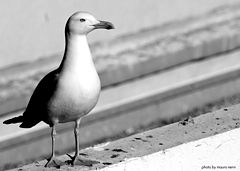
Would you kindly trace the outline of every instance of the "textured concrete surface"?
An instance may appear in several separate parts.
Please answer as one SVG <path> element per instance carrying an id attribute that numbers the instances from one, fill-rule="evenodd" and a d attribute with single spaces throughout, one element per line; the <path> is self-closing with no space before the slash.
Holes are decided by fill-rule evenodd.
<path id="1" fill-rule="evenodd" d="M 240 129 L 236 129 L 231 131 L 196 141 L 188 143 L 183 144 L 172 148 L 160 151 L 146 156 L 129 159 L 125 161 L 99 170 L 102 171 L 130 171 L 134 170 L 143 171 L 160 171 L 158 170 L 165 171 L 188 171 L 192 170 L 196 171 L 205 170 L 219 170 L 217 171 L 226 170 L 240 170 L 240 163 L 239 165 L 240 155 L 233 155 L 240 150 L 239 142 L 240 136 Z"/>
<path id="2" fill-rule="evenodd" d="M 64 36 L 63 32 L 65 23 L 70 14 L 78 10 L 90 11 L 91 12 L 101 19 L 110 20 L 115 24 L 117 29 L 111 33 L 101 32 L 91 34 L 89 37 L 92 42 L 98 41 L 101 39 L 108 39 L 124 33 L 134 32 L 145 27 L 154 26 L 171 21 L 175 21 L 183 18 L 192 17 L 203 13 L 217 7 L 239 2 L 239 0 L 233 0 L 229 1 L 225 0 L 201 0 L 197 1 L 185 0 L 163 0 L 159 1 L 153 0 L 145 1 L 140 3 L 136 0 L 129 1 L 125 0 L 120 1 L 116 0 L 102 0 L 100 3 L 92 0 L 80 0 L 82 1 L 70 0 L 66 1 L 60 0 L 54 0 L 50 1 L 44 0 L 34 0 L 36 1 L 23 0 L 20 2 L 12 0 L 0 2 L 0 16 L 2 16 L 0 20 L 0 35 L 1 39 L 0 54 L 0 67 L 19 62 L 30 61 L 42 57 L 47 57 L 52 54 L 62 52 L 64 45 Z M 123 20 L 123 16 L 128 16 L 125 18 Z"/>
<path id="3" fill-rule="evenodd" d="M 240 5 L 234 6 L 227 6 L 223 8 L 217 8 L 204 15 L 170 24 L 147 29 L 133 34 L 129 34 L 112 40 L 105 44 L 99 44 L 92 47 L 95 58 L 95 62 L 99 72 L 103 87 L 111 85 L 162 70 L 197 59 L 201 59 L 238 48 L 240 46 L 239 21 L 240 11 L 239 13 Z M 57 66 L 59 62 L 59 58 L 55 56 L 45 59 L 8 68 L 0 71 L 1 76 L 0 81 L 0 113 L 4 113 L 24 108 L 33 90 L 40 79 L 47 72 Z"/>
<path id="4" fill-rule="evenodd" d="M 232 156 L 234 152 L 239 150 L 239 133 L 240 129 L 234 129 L 240 127 L 240 115 L 239 117 L 240 104 L 229 108 L 225 108 L 215 112 L 206 114 L 195 118 L 190 117 L 177 123 L 176 123 L 121 139 L 81 150 L 80 154 L 82 164 L 74 167 L 70 167 L 65 163 L 68 159 L 66 155 L 57 157 L 63 164 L 60 169 L 48 169 L 42 168 L 46 161 L 42 161 L 27 165 L 17 169 L 24 170 L 91 170 L 106 168 L 102 170 L 160 170 L 180 170 L 182 169 L 187 170 L 191 168 L 191 170 L 201 170 L 203 166 L 228 166 L 239 169 L 240 165 L 239 162 L 240 156 L 236 153 Z M 162 161 L 155 164 L 157 165 L 151 165 L 156 161 Z"/>

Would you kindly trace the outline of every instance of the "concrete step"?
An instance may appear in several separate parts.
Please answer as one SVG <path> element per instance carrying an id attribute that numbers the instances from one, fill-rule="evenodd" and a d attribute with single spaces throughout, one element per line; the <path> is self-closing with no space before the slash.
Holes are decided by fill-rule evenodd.
<path id="1" fill-rule="evenodd" d="M 170 170 L 174 171 L 187 170 L 202 170 L 206 169 L 223 170 L 227 169 L 238 170 L 240 169 L 240 162 L 239 164 L 240 155 L 236 152 L 240 150 L 240 118 L 239 114 L 240 108 L 240 104 L 229 108 L 225 108 L 215 112 L 209 113 L 193 118 L 189 118 L 185 120 L 159 128 L 144 132 L 114 141 L 105 143 L 81 150 L 80 153 L 82 164 L 71 167 L 65 163 L 70 159 L 65 155 L 57 157 L 62 165 L 59 169 L 53 168 L 44 168 L 45 160 L 26 165 L 12 170 L 20 170 L 25 171 L 29 170 L 34 171 L 43 170 L 65 170 L 74 171 L 78 170 L 87 171 L 93 170 L 110 171 L 120 171 L 124 170 L 129 171 L 137 170 L 144 171 L 160 171 L 158 170 L 166 171 Z"/>

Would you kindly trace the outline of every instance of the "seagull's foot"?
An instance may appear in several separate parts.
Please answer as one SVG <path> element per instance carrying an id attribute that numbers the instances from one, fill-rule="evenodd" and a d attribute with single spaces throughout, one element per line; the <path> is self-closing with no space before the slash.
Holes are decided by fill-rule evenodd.
<path id="1" fill-rule="evenodd" d="M 78 155 L 71 156 L 70 154 L 66 154 L 70 157 L 71 160 L 67 161 L 67 163 L 73 166 L 76 165 L 82 165 L 82 161 L 78 159 Z"/>
<path id="2" fill-rule="evenodd" d="M 61 164 L 60 163 L 62 162 L 54 157 L 49 157 L 51 158 L 47 159 L 47 162 L 44 167 L 51 167 L 60 168 Z"/>
<path id="3" fill-rule="evenodd" d="M 86 159 L 80 159 L 79 156 L 72 156 L 68 154 L 67 155 L 72 159 L 67 161 L 66 162 L 66 163 L 73 166 L 76 165 L 91 167 L 95 164 L 99 164 L 100 162 L 98 161 Z"/>

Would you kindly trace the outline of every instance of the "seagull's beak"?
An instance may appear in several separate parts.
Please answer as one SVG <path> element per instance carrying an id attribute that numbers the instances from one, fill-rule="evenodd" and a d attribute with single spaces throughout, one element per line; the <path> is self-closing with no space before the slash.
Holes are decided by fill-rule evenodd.
<path id="1" fill-rule="evenodd" d="M 93 25 L 95 29 L 105 29 L 109 30 L 110 29 L 114 29 L 114 25 L 112 23 L 105 21 L 99 21 L 99 23 Z"/>

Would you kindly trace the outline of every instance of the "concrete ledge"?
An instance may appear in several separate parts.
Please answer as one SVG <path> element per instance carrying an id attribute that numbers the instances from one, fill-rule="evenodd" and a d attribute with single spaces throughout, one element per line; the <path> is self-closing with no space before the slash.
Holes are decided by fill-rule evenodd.
<path id="1" fill-rule="evenodd" d="M 176 123 L 148 131 L 115 141 L 102 144 L 96 146 L 81 150 L 80 154 L 83 164 L 80 166 L 71 167 L 63 163 L 69 160 L 66 155 L 58 157 L 64 165 L 59 170 L 83 170 L 83 171 L 99 169 L 109 171 L 114 170 L 125 170 L 129 171 L 136 170 L 164 170 L 202 170 L 206 167 L 216 167 L 215 170 L 227 167 L 234 170 L 240 170 L 240 163 L 239 165 L 240 156 L 236 152 L 240 150 L 239 144 L 240 142 L 240 118 L 239 114 L 240 108 L 240 104 L 232 107 L 223 109 L 212 113 L 205 114 L 195 118 L 189 118 Z M 41 161 L 16 169 L 19 170 L 56 170 L 42 168 L 46 161 Z"/>
<path id="2" fill-rule="evenodd" d="M 223 7 L 215 9 L 201 16 L 171 23 L 161 26 L 146 29 L 132 34 L 124 35 L 120 37 L 103 44 L 104 43 L 95 44 L 92 48 L 96 63 L 103 87 L 109 86 L 159 71 L 185 63 L 193 60 L 206 58 L 214 55 L 239 48 L 240 44 L 239 24 L 240 8 L 240 4 Z M 1 77 L 0 82 L 1 91 L 0 92 L 0 114 L 5 114 L 11 111 L 21 110 L 25 107 L 32 92 L 39 80 L 44 74 L 58 65 L 61 55 L 56 55 L 47 59 L 39 60 L 31 63 L 27 63 L 1 70 L 0 73 Z"/>
<path id="3" fill-rule="evenodd" d="M 120 163 L 99 170 L 102 171 L 131 171 L 135 170 L 142 171 L 169 171 L 169 170 L 173 171 L 192 170 L 196 171 L 201 170 L 239 170 L 240 166 L 239 162 L 240 158 L 239 155 L 233 155 L 240 150 L 239 144 L 240 142 L 240 129 L 236 129 L 231 131 L 210 137 L 206 138 L 196 141 L 187 143 L 151 154 L 145 156 L 128 159 Z"/>

